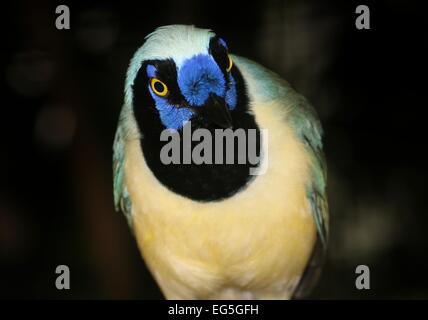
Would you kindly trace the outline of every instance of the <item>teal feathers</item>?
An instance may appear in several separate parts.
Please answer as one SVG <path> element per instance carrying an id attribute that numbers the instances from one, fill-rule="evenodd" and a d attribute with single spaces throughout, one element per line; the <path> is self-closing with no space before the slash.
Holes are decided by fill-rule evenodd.
<path id="1" fill-rule="evenodd" d="M 314 110 L 307 100 L 276 74 L 247 59 L 229 54 L 222 45 L 218 48 L 217 38 L 209 31 L 186 26 L 170 26 L 158 29 L 136 53 L 130 64 L 125 85 L 125 100 L 120 116 L 113 149 L 114 198 L 116 210 L 121 210 L 125 215 L 147 263 L 167 298 L 192 298 L 225 297 L 232 288 L 234 297 L 281 298 L 300 297 L 309 291 L 319 277 L 328 242 L 328 209 L 326 195 L 326 166 L 322 149 L 322 128 Z M 181 163 L 165 174 L 165 167 L 159 161 L 158 132 L 167 128 L 155 108 L 157 98 L 153 97 L 146 68 L 147 60 L 154 58 L 160 75 L 153 74 L 149 77 L 170 77 L 170 96 L 164 99 L 175 99 L 181 96 L 183 85 L 177 85 L 177 73 L 186 72 L 186 61 L 200 54 L 204 55 L 206 64 L 218 63 L 216 69 L 222 70 L 237 79 L 236 97 L 240 98 L 233 112 L 234 128 L 257 128 L 268 131 L 269 143 L 260 143 L 269 148 L 260 153 L 268 168 L 264 175 L 248 180 L 236 179 L 231 173 L 240 172 L 237 166 L 227 168 L 231 171 L 218 170 L 213 166 L 203 167 L 193 163 L 190 171 L 180 177 L 186 167 Z M 237 186 L 232 192 L 200 202 L 198 189 L 207 188 L 212 196 L 230 186 Z M 215 102 L 202 102 L 206 108 L 221 108 L 226 89 L 215 91 Z M 191 119 L 200 127 L 212 122 L 212 114 L 202 113 Z M 168 107 L 193 108 L 187 101 L 175 100 Z M 205 77 L 207 72 L 211 79 L 213 74 L 208 67 L 191 71 Z M 177 192 L 179 184 L 186 186 L 185 192 Z M 226 69 L 225 59 L 230 60 L 231 69 Z M 198 67 L 202 62 L 198 59 L 195 63 Z"/>
<path id="2" fill-rule="evenodd" d="M 113 185 L 115 209 L 117 211 L 121 210 L 125 215 L 127 219 L 130 226 L 132 226 L 132 222 L 131 213 L 132 207 L 130 198 L 124 182 L 124 142 L 124 136 L 122 120 L 120 118 L 114 141 L 113 150 Z"/>
<path id="3" fill-rule="evenodd" d="M 265 101 L 276 100 L 282 100 L 284 107 L 288 107 L 287 120 L 291 125 L 297 136 L 305 145 L 311 160 L 311 172 L 312 178 L 306 186 L 307 196 L 311 204 L 313 217 L 316 225 L 319 236 L 324 248 L 327 248 L 328 236 L 328 209 L 326 193 L 326 165 L 322 148 L 322 138 L 323 132 L 315 111 L 306 98 L 294 91 L 288 83 L 276 74 L 266 69 L 260 65 L 248 59 L 242 57 L 234 56 L 234 59 L 237 63 L 245 65 L 255 79 L 258 79 L 258 85 L 252 94 L 257 96 Z"/>

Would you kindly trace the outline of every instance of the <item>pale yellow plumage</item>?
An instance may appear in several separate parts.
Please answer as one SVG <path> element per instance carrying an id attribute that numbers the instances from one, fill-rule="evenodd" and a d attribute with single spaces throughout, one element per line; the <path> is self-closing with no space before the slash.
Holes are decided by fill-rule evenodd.
<path id="1" fill-rule="evenodd" d="M 251 107 L 260 128 L 268 129 L 269 151 L 268 169 L 264 175 L 258 176 L 242 191 L 230 198 L 220 201 L 207 203 L 197 202 L 173 193 L 158 182 L 144 161 L 138 138 L 129 136 L 125 143 L 125 183 L 132 202 L 132 217 L 135 234 L 141 251 L 147 264 L 167 298 L 172 299 L 245 298 L 270 299 L 290 298 L 309 260 L 316 238 L 316 229 L 305 190 L 305 185 L 309 178 L 309 160 L 302 143 L 296 136 L 286 120 L 287 108 L 284 103 L 260 101 L 250 94 Z M 238 65 L 246 81 L 250 93 L 257 91 L 252 88 L 257 83 L 246 70 L 244 65 Z"/>

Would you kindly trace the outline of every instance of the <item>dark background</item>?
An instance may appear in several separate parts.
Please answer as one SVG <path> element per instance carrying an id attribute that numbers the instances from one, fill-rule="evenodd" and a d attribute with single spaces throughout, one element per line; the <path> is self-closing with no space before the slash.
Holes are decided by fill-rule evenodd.
<path id="1" fill-rule="evenodd" d="M 151 1 L 79 4 L 75 1 L 28 1 L 1 3 L 1 37 L 0 208 L 0 298 L 162 298 L 160 293 L 146 269 L 123 216 L 114 212 L 112 195 L 111 148 L 123 96 L 124 78 L 128 62 L 147 34 L 160 25 L 182 23 L 211 28 L 226 40 L 232 52 L 255 60 L 280 74 L 309 99 L 318 111 L 325 130 L 325 148 L 329 170 L 329 194 L 331 214 L 331 243 L 324 272 L 312 298 L 428 298 L 427 209 L 425 185 L 426 143 L 425 134 L 426 82 L 423 61 L 426 57 L 426 30 L 422 25 L 425 18 L 423 9 L 406 1 L 347 2 L 315 1 L 250 1 L 241 3 L 229 1 Z M 71 272 L 71 291 L 58 291 L 55 287 L 55 267 L 61 264 L 69 265 Z M 355 267 L 360 264 L 369 265 L 371 273 L 371 290 L 355 290 Z M 55 9 L 58 4 L 68 4 L 71 15 L 71 30 L 55 29 Z M 371 30 L 357 30 L 355 9 L 358 4 L 368 4 L 371 11 Z"/>

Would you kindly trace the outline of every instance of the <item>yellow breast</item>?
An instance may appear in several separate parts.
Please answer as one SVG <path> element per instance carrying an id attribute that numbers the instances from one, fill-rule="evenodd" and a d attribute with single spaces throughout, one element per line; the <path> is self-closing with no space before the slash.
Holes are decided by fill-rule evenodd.
<path id="1" fill-rule="evenodd" d="M 273 102 L 254 105 L 253 110 L 259 127 L 268 129 L 268 165 L 266 173 L 257 177 L 242 191 L 230 198 L 218 202 L 204 203 L 194 201 L 173 193 L 159 183 L 145 163 L 138 139 L 126 142 L 125 182 L 133 204 L 133 215 L 136 238 L 144 259 L 167 298 L 185 299 L 219 297 L 221 292 L 237 291 L 247 293 L 254 298 L 288 298 L 295 288 L 309 259 L 316 237 L 316 231 L 305 192 L 305 186 L 309 177 L 308 160 L 303 146 L 286 123 L 287 109 Z"/>

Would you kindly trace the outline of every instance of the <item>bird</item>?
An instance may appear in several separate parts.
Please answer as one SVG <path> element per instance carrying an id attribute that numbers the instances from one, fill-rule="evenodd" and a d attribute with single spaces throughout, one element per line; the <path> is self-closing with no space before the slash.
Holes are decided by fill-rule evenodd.
<path id="1" fill-rule="evenodd" d="M 328 203 L 326 191 L 326 163 L 323 151 L 323 130 L 315 110 L 305 97 L 294 90 L 288 82 L 272 71 L 249 59 L 230 53 L 228 43 L 213 31 L 189 25 L 166 25 L 158 28 L 147 36 L 130 61 L 125 80 L 124 99 L 113 144 L 113 183 L 115 208 L 124 213 L 144 261 L 166 299 L 192 300 L 196 299 L 279 300 L 306 298 L 318 281 L 328 248 Z M 175 132 L 182 138 L 187 124 L 193 130 L 203 129 L 213 134 L 218 130 L 256 130 L 257 138 L 251 142 L 260 156 L 257 165 L 248 161 L 229 163 L 183 163 L 181 154 L 178 163 L 163 164 L 160 154 L 167 143 L 160 138 L 163 132 Z M 251 174 L 249 169 L 256 169 L 263 166 L 267 169 L 259 174 Z M 196 147 L 198 141 L 191 141 L 190 148 Z"/>

